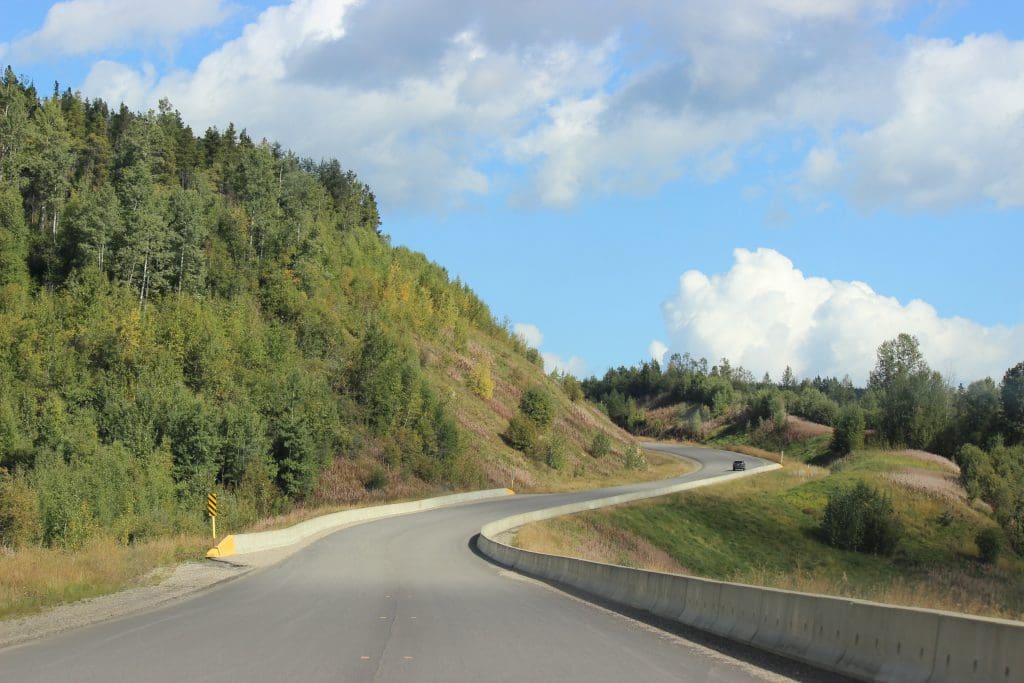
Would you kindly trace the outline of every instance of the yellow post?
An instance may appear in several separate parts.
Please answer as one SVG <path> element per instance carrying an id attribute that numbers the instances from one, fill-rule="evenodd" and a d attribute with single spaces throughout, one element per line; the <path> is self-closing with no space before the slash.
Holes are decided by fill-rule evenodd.
<path id="1" fill-rule="evenodd" d="M 210 492 L 207 497 L 207 511 L 211 521 L 212 536 L 215 542 L 216 540 L 216 527 L 217 505 L 217 494 Z"/>

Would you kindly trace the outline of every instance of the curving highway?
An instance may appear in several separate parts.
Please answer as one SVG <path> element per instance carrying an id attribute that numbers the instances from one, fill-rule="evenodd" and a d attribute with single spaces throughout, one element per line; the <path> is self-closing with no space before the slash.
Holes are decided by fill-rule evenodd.
<path id="1" fill-rule="evenodd" d="M 327 536 L 284 561 L 165 608 L 87 627 L 0 651 L 0 681 L 284 681 L 691 681 L 835 680 L 833 676 L 787 660 L 692 633 L 670 633 L 571 596 L 542 583 L 509 572 L 474 553 L 471 540 L 483 524 L 513 514 L 625 492 L 665 486 L 663 481 L 579 493 L 517 496 L 380 520 L 345 529 Z M 733 459 L 741 456 L 753 470 L 766 462 L 717 450 L 660 446 L 651 447 L 698 460 L 703 467 L 678 481 L 712 478 L 729 470 Z"/>

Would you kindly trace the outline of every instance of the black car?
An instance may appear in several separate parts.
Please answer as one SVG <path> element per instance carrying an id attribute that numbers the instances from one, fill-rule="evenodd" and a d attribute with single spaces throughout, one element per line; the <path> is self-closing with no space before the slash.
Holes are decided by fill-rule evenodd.
<path id="1" fill-rule="evenodd" d="M 745 461 L 741 460 L 737 460 L 733 462 L 732 469 L 734 471 L 745 471 L 746 467 Z"/>

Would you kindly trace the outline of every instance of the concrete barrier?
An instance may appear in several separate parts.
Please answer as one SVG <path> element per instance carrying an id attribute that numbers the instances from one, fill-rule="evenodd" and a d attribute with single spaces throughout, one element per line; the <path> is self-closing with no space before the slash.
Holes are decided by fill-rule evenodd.
<path id="1" fill-rule="evenodd" d="M 700 578 L 640 570 L 526 551 L 495 540 L 503 534 L 535 521 L 667 494 L 738 478 L 732 473 L 723 477 L 551 508 L 501 519 L 483 527 L 476 543 L 480 551 L 498 563 L 530 575 L 562 583 L 605 599 L 817 666 L 863 680 L 940 682 L 945 683 L 1024 681 L 1024 622 L 1010 621 L 743 585 Z M 743 476 L 778 469 L 778 465 L 736 474 Z"/>
<path id="2" fill-rule="evenodd" d="M 510 489 L 491 489 L 450 495 L 414 501 L 346 510 L 317 517 L 283 529 L 243 534 L 229 535 L 208 551 L 207 557 L 215 558 L 255 552 L 289 546 L 320 533 L 352 524 L 458 504 L 501 497 L 514 494 Z"/>

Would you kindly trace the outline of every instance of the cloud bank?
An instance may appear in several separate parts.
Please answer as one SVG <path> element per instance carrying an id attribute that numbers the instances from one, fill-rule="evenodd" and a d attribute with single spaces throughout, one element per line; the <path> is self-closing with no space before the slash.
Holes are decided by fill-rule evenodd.
<path id="1" fill-rule="evenodd" d="M 916 335 L 929 365 L 955 381 L 967 382 L 989 375 L 998 381 L 1007 368 L 1021 361 L 1024 348 L 1024 326 L 984 326 L 960 317 L 944 318 L 928 303 L 916 299 L 906 304 L 878 293 L 863 282 L 830 280 L 805 276 L 787 257 L 771 249 L 762 248 L 755 251 L 736 249 L 733 266 L 727 273 L 710 275 L 692 269 L 680 277 L 678 294 L 662 304 L 672 352 L 686 352 L 715 361 L 723 356 L 760 376 L 764 371 L 776 376 L 789 364 L 799 376 L 830 375 L 840 377 L 848 373 L 855 383 L 863 385 L 874 363 L 878 344 L 903 332 Z"/>
<path id="2" fill-rule="evenodd" d="M 777 134 L 800 137 L 792 157 L 773 163 L 793 166 L 774 169 L 810 192 L 843 192 L 862 206 L 937 209 L 981 200 L 1008 207 L 1024 204 L 1023 128 L 1024 43 L 996 35 L 969 36 L 959 41 L 888 38 L 884 29 L 905 3 L 894 0 L 846 0 L 826 3 L 795 0 L 661 1 L 594 7 L 590 0 L 566 0 L 556 3 L 481 3 L 469 0 L 377 0 L 370 2 L 297 0 L 267 9 L 235 39 L 212 51 L 194 70 L 160 74 L 110 61 L 97 62 L 82 88 L 89 93 L 145 109 L 165 96 L 188 114 L 195 128 L 243 121 L 253 135 L 277 139 L 312 157 L 337 156 L 367 179 L 387 206 L 453 206 L 479 195 L 503 193 L 519 204 L 565 207 L 587 198 L 622 193 L 647 193 L 683 175 L 711 183 L 740 171 L 745 152 Z M 55 6 L 42 29 L 8 49 L 31 53 L 59 43 L 79 52 L 129 39 L 130 35 L 170 36 L 217 20 L 224 5 L 193 0 L 175 6 L 119 0 L 77 0 Z M 90 26 L 117 9 L 122 20 L 68 35 L 70 9 L 89 10 Z"/>
<path id="3" fill-rule="evenodd" d="M 54 4 L 48 11 L 43 24 L 38 31 L 7 44 L 0 44 L 0 56 L 12 61 L 29 62 L 50 59 L 62 55 L 84 55 L 103 51 L 147 46 L 154 42 L 169 47 L 180 38 L 197 30 L 218 25 L 228 17 L 229 9 L 225 0 L 177 0 L 170 2 L 163 0 L 69 0 Z"/>

